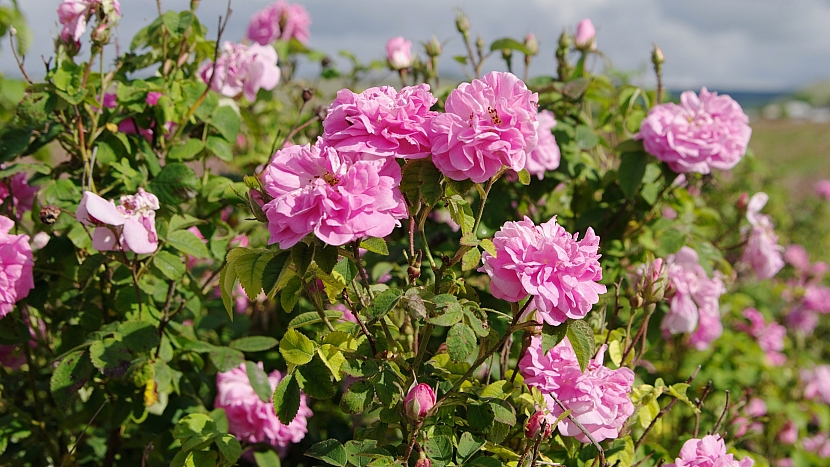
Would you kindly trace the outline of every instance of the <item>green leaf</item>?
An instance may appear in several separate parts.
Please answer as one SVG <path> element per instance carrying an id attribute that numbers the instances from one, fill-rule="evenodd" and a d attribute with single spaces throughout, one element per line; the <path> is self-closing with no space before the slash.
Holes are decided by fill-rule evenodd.
<path id="1" fill-rule="evenodd" d="M 399 398 L 400 392 L 400 383 L 396 374 L 396 373 L 387 366 L 377 377 L 374 381 L 376 394 L 383 405 L 387 407 L 393 407 Z"/>
<path id="2" fill-rule="evenodd" d="M 440 182 L 441 178 L 441 174 L 430 159 L 408 160 L 402 169 L 400 188 L 402 192 L 413 207 L 417 207 L 422 200 L 425 203 L 429 206 L 435 205 L 443 194 Z"/>
<path id="3" fill-rule="evenodd" d="M 590 149 L 594 147 L 599 143 L 599 139 L 593 129 L 587 126 L 583 125 L 578 125 L 575 131 L 575 138 L 578 144 L 581 149 Z"/>
<path id="4" fill-rule="evenodd" d="M 515 386 L 508 380 L 500 380 L 488 385 L 481 394 L 481 398 L 494 398 L 503 399 L 507 397 L 515 390 Z"/>
<path id="5" fill-rule="evenodd" d="M 495 457 L 478 457 L 467 465 L 478 467 L 504 467 L 504 464 Z M 507 450 L 511 453 L 512 451 Z"/>
<path id="6" fill-rule="evenodd" d="M 298 277 L 295 276 L 290 279 L 280 293 L 280 303 L 285 312 L 291 313 L 299 298 L 300 293 L 302 289 L 302 284 Z"/>
<path id="7" fill-rule="evenodd" d="M 443 435 L 438 435 L 430 438 L 425 444 L 425 451 L 429 459 L 444 464 L 449 463 L 452 459 L 453 449 L 452 440 L 449 436 Z"/>
<path id="8" fill-rule="evenodd" d="M 168 231 L 171 232 L 182 229 L 186 229 L 192 226 L 198 225 L 205 222 L 193 216 L 186 214 L 182 215 L 174 214 L 170 219 Z"/>
<path id="9" fill-rule="evenodd" d="M 89 350 L 89 355 L 93 365 L 106 376 L 118 378 L 124 376 L 129 368 L 132 360 L 132 355 L 122 342 L 112 338 L 107 338 L 103 340 L 93 342 Z"/>
<path id="10" fill-rule="evenodd" d="M 389 251 L 386 243 L 384 239 L 375 237 L 372 237 L 361 240 L 360 247 L 377 254 L 384 255 L 388 255 Z"/>
<path id="11" fill-rule="evenodd" d="M 183 277 L 186 270 L 184 261 L 182 259 L 179 255 L 175 255 L 169 252 L 163 250 L 157 252 L 155 257 L 153 259 L 153 265 L 166 277 L 171 280 L 177 280 Z"/>
<path id="12" fill-rule="evenodd" d="M 216 433 L 216 426 L 214 421 L 206 414 L 194 413 L 181 418 L 174 428 L 172 434 L 175 439 L 184 440 L 194 437 L 208 435 Z"/>
<path id="13" fill-rule="evenodd" d="M 243 352 L 258 352 L 268 350 L 278 345 L 278 342 L 276 338 L 265 336 L 250 336 L 241 338 L 231 341 L 229 345 L 230 347 Z"/>
<path id="14" fill-rule="evenodd" d="M 346 414 L 358 414 L 367 410 L 373 401 L 374 391 L 372 384 L 365 380 L 358 380 L 350 385 L 342 397 L 339 406 Z"/>
<path id="15" fill-rule="evenodd" d="M 630 436 L 626 436 L 622 438 L 614 440 L 613 444 L 605 450 L 606 459 L 609 464 L 621 467 L 629 467 L 633 465 L 635 456 L 634 442 Z"/>
<path id="16" fill-rule="evenodd" d="M 545 323 L 542 328 L 542 346 L 543 354 L 547 354 L 549 350 L 559 344 L 563 340 L 567 333 L 568 329 L 568 323 L 567 321 L 558 326 L 553 326 Z"/>
<path id="17" fill-rule="evenodd" d="M 228 106 L 221 106 L 216 108 L 213 114 L 210 118 L 210 125 L 219 131 L 219 132 L 226 141 L 234 143 L 240 131 L 240 117 L 232 107 Z"/>
<path id="18" fill-rule="evenodd" d="M 349 284 L 357 276 L 358 272 L 357 267 L 354 262 L 345 258 L 341 258 L 331 273 L 335 273 L 339 274 L 343 277 L 344 283 Z"/>
<path id="19" fill-rule="evenodd" d="M 211 361 L 219 372 L 227 372 L 243 364 L 245 360 L 243 355 L 240 351 L 226 347 L 216 347 L 209 352 L 209 356 Z"/>
<path id="20" fill-rule="evenodd" d="M 293 421 L 296 416 L 300 406 L 300 388 L 294 375 L 290 373 L 282 379 L 277 386 L 273 394 L 274 409 L 281 423 L 287 425 Z"/>
<path id="21" fill-rule="evenodd" d="M 218 158 L 227 162 L 231 162 L 233 159 L 233 152 L 229 143 L 221 137 L 213 136 L 208 136 L 206 140 L 206 149 Z"/>
<path id="22" fill-rule="evenodd" d="M 453 195 L 447 199 L 448 204 L 447 206 L 450 212 L 451 218 L 461 227 L 462 233 L 468 233 L 472 232 L 475 222 L 475 218 L 468 202 L 459 195 Z"/>
<path id="23" fill-rule="evenodd" d="M 475 436 L 468 432 L 464 432 L 459 439 L 457 449 L 458 462 L 463 463 L 479 450 L 484 444 L 484 440 Z"/>
<path id="24" fill-rule="evenodd" d="M 339 441 L 333 439 L 329 439 L 315 444 L 304 454 L 307 456 L 324 461 L 328 464 L 342 467 L 346 465 L 347 461 L 347 454 L 345 449 Z"/>
<path id="25" fill-rule="evenodd" d="M 457 323 L 451 327 L 447 335 L 447 349 L 451 359 L 454 361 L 464 361 L 472 354 L 476 347 L 476 336 L 474 332 L 470 327 L 463 323 Z"/>
<path id="26" fill-rule="evenodd" d="M 156 328 L 152 323 L 144 321 L 130 320 L 119 323 L 118 331 L 121 335 L 124 346 L 133 354 L 148 352 L 156 349 L 160 342 L 160 337 Z"/>
<path id="27" fill-rule="evenodd" d="M 182 144 L 171 147 L 167 154 L 167 160 L 184 161 L 189 161 L 196 157 L 205 147 L 205 145 L 200 139 L 191 138 Z"/>
<path id="28" fill-rule="evenodd" d="M 590 360 L 593 356 L 595 352 L 595 340 L 593 332 L 589 324 L 582 320 L 572 320 L 568 322 L 567 336 L 574 350 L 575 354 L 580 366 L 581 371 L 584 372 Z"/>
<path id="29" fill-rule="evenodd" d="M 331 373 L 329 369 L 319 356 L 319 354 L 315 354 L 314 358 L 307 364 L 300 367 L 295 375 L 300 386 L 305 394 L 316 399 L 326 400 L 333 398 L 337 391 L 337 389 L 331 381 Z"/>
<path id="30" fill-rule="evenodd" d="M 250 361 L 246 361 L 245 364 L 246 371 L 250 384 L 262 402 L 269 402 L 272 396 L 272 388 L 267 373 L 256 364 Z"/>
<path id="31" fill-rule="evenodd" d="M 634 196 L 643 179 L 648 161 L 648 155 L 644 152 L 626 152 L 621 155 L 621 161 L 618 172 L 620 187 L 625 196 L 630 199 Z"/>
<path id="32" fill-rule="evenodd" d="M 193 170 L 182 163 L 174 162 L 167 164 L 155 178 L 149 184 L 149 191 L 159 197 L 160 203 L 166 205 L 176 205 L 189 200 L 195 196 L 198 180 Z"/>
<path id="33" fill-rule="evenodd" d="M 239 256 L 233 263 L 234 269 L 239 280 L 249 299 L 254 301 L 263 288 L 262 283 L 262 279 L 263 273 L 267 264 L 274 255 L 270 250 L 260 249 L 250 249 L 247 253 Z"/>
<path id="34" fill-rule="evenodd" d="M 303 365 L 311 361 L 315 353 L 315 344 L 305 335 L 294 329 L 288 329 L 280 342 L 279 347 L 280 352 L 285 360 L 289 363 L 295 365 Z"/>
<path id="35" fill-rule="evenodd" d="M 314 260 L 322 271 L 323 270 L 326 274 L 330 274 L 337 263 L 339 255 L 337 246 L 326 245 L 322 248 L 316 248 L 314 256 Z"/>
<path id="36" fill-rule="evenodd" d="M 529 185 L 531 181 L 531 178 L 529 173 L 527 169 L 522 169 L 522 170 L 518 172 L 518 178 L 521 184 L 525 186 Z"/>
<path id="37" fill-rule="evenodd" d="M 278 455 L 275 451 L 271 450 L 265 451 L 256 451 L 253 453 L 255 462 L 258 467 L 281 467 L 280 459 Z"/>
<path id="38" fill-rule="evenodd" d="M 517 423 L 515 410 L 507 401 L 497 400 L 490 403 L 490 404 L 494 414 L 494 420 L 512 427 Z"/>
<path id="39" fill-rule="evenodd" d="M 314 255 L 314 244 L 310 246 L 302 242 L 299 242 L 293 246 L 291 250 L 291 258 L 297 269 L 297 274 L 301 277 L 305 274 L 313 259 Z"/>
<path id="40" fill-rule="evenodd" d="M 485 239 L 481 240 L 480 245 L 484 251 L 485 251 L 490 254 L 493 258 L 497 258 L 497 251 L 494 245 L 490 239 Z"/>
<path id="41" fill-rule="evenodd" d="M 266 294 L 270 296 L 272 292 L 276 292 L 275 288 L 279 282 L 282 276 L 286 266 L 290 260 L 290 252 L 286 251 L 283 251 L 270 259 L 266 264 L 262 274 L 262 287 Z"/>
<path id="42" fill-rule="evenodd" d="M 678 229 L 669 229 L 662 233 L 657 240 L 659 247 L 657 253 L 660 257 L 665 257 L 678 251 L 685 245 L 687 237 L 686 232 Z"/>
<path id="43" fill-rule="evenodd" d="M 210 253 L 203 240 L 199 238 L 193 233 L 187 230 L 175 230 L 168 235 L 167 239 L 167 243 L 181 252 L 199 259 L 204 259 L 209 257 Z"/>
<path id="44" fill-rule="evenodd" d="M 220 281 L 219 279 L 221 298 L 230 319 L 233 320 L 234 312 L 235 312 L 232 294 L 236 280 L 236 276 L 232 264 L 226 263 L 220 272 Z"/>
<path id="45" fill-rule="evenodd" d="M 467 417 L 468 425 L 474 430 L 481 433 L 485 433 L 490 430 L 493 425 L 495 418 L 491 405 L 487 402 L 481 403 L 470 403 L 467 408 Z"/>
<path id="46" fill-rule="evenodd" d="M 234 435 L 227 434 L 222 434 L 215 439 L 215 442 L 219 450 L 229 464 L 235 464 L 241 455 L 242 451 L 241 445 Z"/>
<path id="47" fill-rule="evenodd" d="M 318 312 L 307 312 L 299 315 L 291 320 L 288 325 L 289 328 L 296 328 L 312 324 L 321 323 L 323 321 Z M 327 318 L 335 320 L 340 318 L 344 315 L 342 312 L 334 310 L 324 310 L 324 313 Z"/>
<path id="48" fill-rule="evenodd" d="M 382 317 L 394 308 L 394 307 L 398 302 L 403 294 L 402 290 L 394 288 L 386 290 L 377 296 L 376 296 L 372 305 L 368 308 L 367 313 L 372 321 L 376 320 Z"/>
<path id="49" fill-rule="evenodd" d="M 87 353 L 83 350 L 79 350 L 70 353 L 63 358 L 55 369 L 50 380 L 50 390 L 57 406 L 62 409 L 68 409 L 70 400 L 86 383 L 92 376 L 94 368 Z"/>
<path id="50" fill-rule="evenodd" d="M 495 40 L 492 44 L 491 42 L 490 51 L 500 51 L 505 49 L 514 50 L 518 51 L 526 55 L 530 55 L 530 52 L 526 46 L 522 43 L 510 38 L 503 38 Z"/>
<path id="51" fill-rule="evenodd" d="M 481 252 L 477 247 L 473 247 L 464 254 L 462 258 L 462 271 L 469 271 L 474 269 L 478 267 L 481 261 Z"/>

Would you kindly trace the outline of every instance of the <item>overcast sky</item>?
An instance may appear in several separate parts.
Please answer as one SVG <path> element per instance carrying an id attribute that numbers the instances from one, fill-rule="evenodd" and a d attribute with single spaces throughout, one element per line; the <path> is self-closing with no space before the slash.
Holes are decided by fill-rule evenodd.
<path id="1" fill-rule="evenodd" d="M 830 79 L 830 0 L 451 0 L 398 1 L 394 0 L 299 0 L 308 10 L 312 18 L 310 47 L 335 55 L 339 50 L 348 49 L 364 60 L 383 57 L 386 40 L 399 34 L 415 42 L 428 40 L 433 33 L 447 44 L 441 66 L 444 71 L 460 74 L 459 65 L 450 58 L 462 52 L 463 45 L 454 25 L 454 7 L 462 8 L 470 18 L 473 33 L 481 33 L 487 43 L 502 37 L 521 38 L 533 31 L 540 43 L 540 53 L 531 69 L 531 74 L 555 74 L 554 50 L 558 36 L 564 27 L 571 31 L 582 18 L 591 18 L 598 29 L 598 46 L 617 68 L 630 71 L 647 70 L 652 42 L 656 42 L 665 53 L 664 80 L 673 89 L 708 87 L 713 89 L 750 90 L 781 90 L 794 89 L 816 81 Z M 28 54 L 27 67 L 31 75 L 42 76 L 43 68 L 40 56 L 51 56 L 52 41 L 59 31 L 56 12 L 59 0 L 18 0 L 35 34 L 35 44 Z M 121 0 L 123 16 L 118 31 L 122 44 L 127 44 L 134 33 L 156 17 L 155 0 Z M 233 11 L 225 39 L 240 40 L 244 37 L 250 15 L 272 2 L 267 0 L 234 0 Z M 198 14 L 214 35 L 217 16 L 225 11 L 225 0 L 202 0 Z M 5 42 L 0 55 L 0 71 L 8 75 L 20 76 Z M 188 8 L 189 0 L 162 0 L 163 9 L 179 10 Z M 491 67 L 501 67 L 501 57 L 491 57 Z M 652 83 L 650 74 L 644 73 L 643 83 Z"/>

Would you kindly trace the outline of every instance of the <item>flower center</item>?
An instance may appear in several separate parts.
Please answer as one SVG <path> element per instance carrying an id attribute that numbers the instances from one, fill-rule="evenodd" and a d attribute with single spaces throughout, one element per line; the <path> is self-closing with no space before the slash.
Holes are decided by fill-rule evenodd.
<path id="1" fill-rule="evenodd" d="M 339 183 L 339 179 L 334 175 L 330 173 L 326 172 L 322 177 L 322 178 L 327 184 L 331 186 L 335 186 Z"/>
<path id="2" fill-rule="evenodd" d="M 497 110 L 493 108 L 488 106 L 488 112 L 493 123 L 494 124 L 500 124 L 503 122 L 502 121 L 499 116 Z"/>

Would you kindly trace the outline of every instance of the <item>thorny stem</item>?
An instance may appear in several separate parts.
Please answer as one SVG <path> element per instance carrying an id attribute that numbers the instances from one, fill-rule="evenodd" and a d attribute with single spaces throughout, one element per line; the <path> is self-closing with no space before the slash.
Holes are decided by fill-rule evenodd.
<path id="1" fill-rule="evenodd" d="M 728 410 L 729 406 L 730 395 L 730 391 L 726 389 L 725 393 L 726 399 L 723 410 L 719 418 L 712 431 L 712 433 L 716 433 L 718 430 Z"/>
<path id="2" fill-rule="evenodd" d="M 336 330 L 326 316 L 321 304 L 318 299 L 318 297 L 314 297 L 308 284 L 304 278 L 300 278 L 303 288 L 308 295 L 310 300 L 314 306 L 316 311 L 330 332 L 334 332 Z"/>
<path id="3" fill-rule="evenodd" d="M 374 295 L 370 288 L 370 284 L 365 269 L 363 268 L 362 261 L 359 250 L 359 241 L 352 242 L 352 247 L 360 277 L 363 282 L 370 299 L 374 299 Z"/>
<path id="4" fill-rule="evenodd" d="M 25 70 L 23 62 L 18 55 L 17 50 L 14 45 L 13 39 L 16 35 L 16 30 L 12 27 L 9 41 L 10 40 L 11 49 L 17 64 L 22 74 L 26 80 L 30 85 L 34 83 L 30 78 Z M 18 42 L 19 45 L 19 39 Z"/>
<path id="5" fill-rule="evenodd" d="M 76 440 L 71 450 L 67 454 L 64 458 L 60 466 L 63 467 L 71 456 L 84 436 L 86 431 L 91 425 L 104 407 L 109 401 L 111 397 L 107 396 L 98 409 L 89 421 L 85 426 L 81 433 Z"/>
<path id="6" fill-rule="evenodd" d="M 697 410 L 695 414 L 695 420 L 694 437 L 697 438 L 699 433 L 700 419 L 700 408 L 713 387 L 712 381 L 710 380 L 705 387 L 703 393 L 700 398 L 695 401 L 696 403 Z"/>
<path id="7" fill-rule="evenodd" d="M 372 352 L 373 356 L 377 355 L 375 341 L 365 324 L 360 317 L 358 312 L 354 306 L 354 304 L 349 298 L 347 289 L 344 289 L 342 294 L 344 301 L 352 313 L 365 336 L 366 336 Z"/>
<path id="8" fill-rule="evenodd" d="M 605 459 L 605 454 L 603 449 L 589 431 L 577 420 L 557 397 L 551 392 L 550 396 L 560 408 L 563 412 L 568 413 L 567 418 L 584 433 L 593 446 L 598 450 L 600 461 L 602 466 L 607 466 L 608 464 Z"/>
<path id="9" fill-rule="evenodd" d="M 416 443 L 417 436 L 423 424 L 423 419 L 417 423 L 417 424 L 413 430 L 411 435 L 411 439 L 408 445 L 405 455 L 403 459 L 405 463 L 408 463 L 408 460 L 412 453 L 414 447 Z"/>
<path id="10" fill-rule="evenodd" d="M 164 330 L 167 324 L 169 319 L 168 314 L 174 293 L 175 289 L 176 281 L 170 280 L 168 285 L 168 289 L 165 303 L 162 312 L 162 318 L 159 324 L 158 332 L 160 339 L 160 341 L 155 353 L 155 357 L 158 358 L 160 354 L 161 345 L 161 341 L 163 337 Z"/>

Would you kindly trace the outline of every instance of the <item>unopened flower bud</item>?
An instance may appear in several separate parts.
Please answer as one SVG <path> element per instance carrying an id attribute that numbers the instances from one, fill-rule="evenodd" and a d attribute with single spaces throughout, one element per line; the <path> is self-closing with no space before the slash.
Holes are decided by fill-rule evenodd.
<path id="1" fill-rule="evenodd" d="M 528 420 L 525 427 L 525 434 L 527 438 L 534 439 L 541 433 L 542 440 L 550 437 L 553 429 L 553 424 L 557 419 L 550 413 L 540 410 L 533 414 Z"/>
<path id="2" fill-rule="evenodd" d="M 536 39 L 534 34 L 530 33 L 525 37 L 525 47 L 527 48 L 528 54 L 532 56 L 538 54 L 539 48 L 539 44 L 537 39 Z"/>
<path id="3" fill-rule="evenodd" d="M 416 463 L 416 467 L 432 467 L 432 462 L 429 458 L 423 457 L 421 459 L 420 457 Z"/>
<path id="4" fill-rule="evenodd" d="M 406 414 L 413 420 L 418 420 L 422 418 L 435 406 L 436 400 L 436 396 L 432 388 L 428 385 L 424 383 L 419 383 L 412 388 L 407 395 L 404 402 Z"/>
<path id="5" fill-rule="evenodd" d="M 588 50 L 596 50 L 596 39 L 595 41 L 596 31 L 593 24 L 590 19 L 586 18 L 578 23 L 574 40 L 575 47 L 579 50 L 585 51 Z"/>
<path id="6" fill-rule="evenodd" d="M 663 64 L 665 60 L 664 55 L 661 49 L 655 44 L 654 45 L 652 56 L 652 62 L 656 68 Z"/>
<path id="7" fill-rule="evenodd" d="M 57 220 L 60 215 L 61 211 L 57 206 L 53 205 L 46 205 L 40 210 L 39 217 L 42 223 L 48 225 L 53 225 Z"/>
<path id="8" fill-rule="evenodd" d="M 513 53 L 512 49 L 506 48 L 505 49 L 501 49 L 501 53 L 504 60 L 509 62 L 512 58 L 512 53 Z"/>
<path id="9" fill-rule="evenodd" d="M 470 24 L 468 19 L 463 12 L 459 11 L 456 17 L 456 28 L 462 35 L 466 36 L 469 34 Z"/>
<path id="10" fill-rule="evenodd" d="M 442 52 L 442 45 L 434 34 L 431 39 L 425 45 L 425 50 L 427 55 L 431 57 L 435 57 L 439 56 Z"/>
<path id="11" fill-rule="evenodd" d="M 303 88 L 302 92 L 302 96 L 303 102 L 307 102 L 311 100 L 313 98 L 314 94 L 313 90 L 309 88 Z"/>
<path id="12" fill-rule="evenodd" d="M 739 197 L 737 204 L 738 209 L 743 210 L 747 208 L 749 200 L 749 196 L 747 192 L 743 192 Z"/>
<path id="13" fill-rule="evenodd" d="M 479 56 L 483 56 L 485 49 L 485 45 L 483 37 L 479 34 L 477 37 L 476 41 L 476 45 Z"/>

